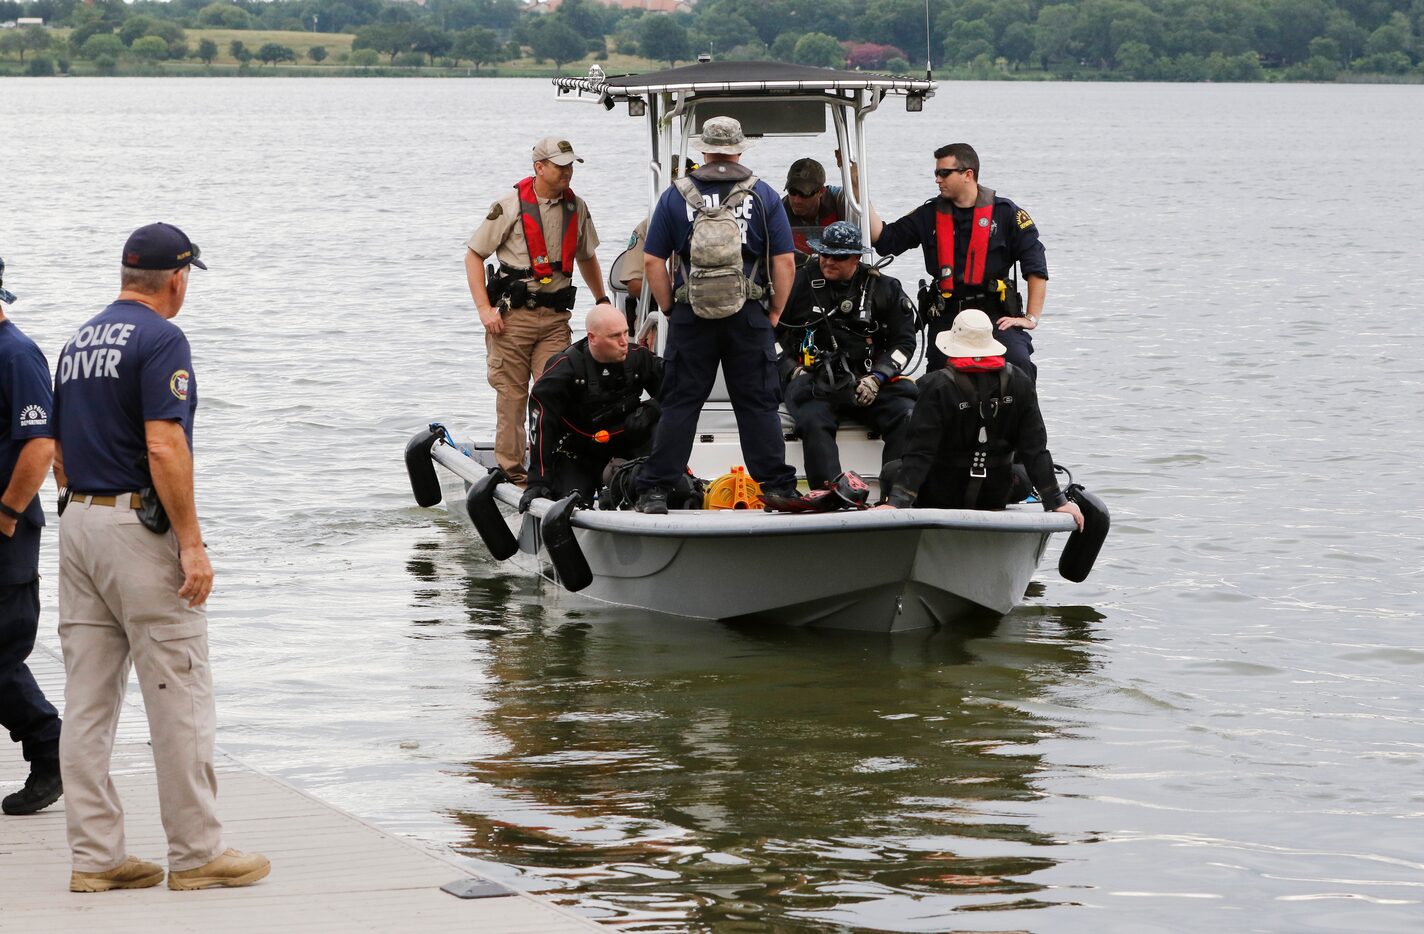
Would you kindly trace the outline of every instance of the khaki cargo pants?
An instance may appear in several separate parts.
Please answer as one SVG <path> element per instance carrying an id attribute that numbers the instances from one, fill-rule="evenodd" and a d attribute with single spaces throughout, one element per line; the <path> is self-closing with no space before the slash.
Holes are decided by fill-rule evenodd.
<path id="1" fill-rule="evenodd" d="M 499 335 L 485 334 L 489 384 L 496 392 L 495 454 L 499 466 L 515 481 L 522 484 L 526 477 L 526 424 L 528 416 L 528 399 L 531 382 L 540 374 L 551 357 L 569 346 L 571 341 L 570 312 L 556 312 L 546 309 L 511 308 L 504 316 L 504 332 Z"/>
<path id="2" fill-rule="evenodd" d="M 215 805 L 217 786 L 214 765 L 215 705 L 209 666 L 206 615 L 176 595 L 183 580 L 175 534 L 157 535 L 142 527 L 125 494 L 114 507 L 71 501 L 60 522 L 59 631 L 67 676 L 65 712 L 60 747 L 68 836 L 74 871 L 101 872 L 115 867 L 127 858 L 122 805 L 108 770 L 131 664 L 136 668 L 150 730 L 162 823 L 168 840 L 168 869 L 178 871 L 200 867 L 224 852 Z"/>

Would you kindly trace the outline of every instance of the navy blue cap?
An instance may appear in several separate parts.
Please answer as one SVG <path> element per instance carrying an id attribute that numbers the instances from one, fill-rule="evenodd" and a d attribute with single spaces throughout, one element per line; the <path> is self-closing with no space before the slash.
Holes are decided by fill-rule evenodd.
<path id="1" fill-rule="evenodd" d="M 846 221 L 837 221 L 823 228 L 821 238 L 807 237 L 807 243 L 811 250 L 820 255 L 829 256 L 845 256 L 862 254 L 868 251 L 861 241 L 860 228 Z"/>
<path id="2" fill-rule="evenodd" d="M 18 299 L 13 293 L 3 288 L 3 276 L 5 265 L 2 257 L 0 260 L 0 301 L 9 304 L 13 303 Z"/>
<path id="3" fill-rule="evenodd" d="M 181 229 L 169 224 L 160 222 L 138 228 L 129 237 L 124 246 L 122 265 L 129 268 L 157 270 L 178 269 L 190 264 L 204 270 L 208 268 L 200 259 L 200 250 Z"/>

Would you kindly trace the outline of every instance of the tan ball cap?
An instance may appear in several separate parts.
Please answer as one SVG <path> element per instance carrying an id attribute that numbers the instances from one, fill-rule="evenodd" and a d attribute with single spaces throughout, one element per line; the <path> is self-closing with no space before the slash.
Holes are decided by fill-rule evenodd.
<path id="1" fill-rule="evenodd" d="M 534 146 L 532 152 L 532 161 L 537 162 L 546 160 L 560 166 L 566 166 L 576 162 L 581 163 L 585 161 L 576 154 L 570 142 L 555 136 L 550 136 L 539 140 Z"/>

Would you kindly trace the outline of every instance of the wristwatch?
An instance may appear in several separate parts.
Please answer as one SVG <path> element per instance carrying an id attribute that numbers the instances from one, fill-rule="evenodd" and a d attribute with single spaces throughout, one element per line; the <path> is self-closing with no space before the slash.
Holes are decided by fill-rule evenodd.
<path id="1" fill-rule="evenodd" d="M 612 304 L 612 300 L 609 296 L 605 295 L 595 300 L 595 305 L 604 304 Z"/>
<path id="2" fill-rule="evenodd" d="M 1032 324 L 1036 326 L 1039 321 L 1039 317 L 1032 314 L 1025 314 L 1025 316 Z"/>
<path id="3" fill-rule="evenodd" d="M 2 501 L 0 501 L 0 513 L 17 521 L 22 518 L 23 514 Z"/>

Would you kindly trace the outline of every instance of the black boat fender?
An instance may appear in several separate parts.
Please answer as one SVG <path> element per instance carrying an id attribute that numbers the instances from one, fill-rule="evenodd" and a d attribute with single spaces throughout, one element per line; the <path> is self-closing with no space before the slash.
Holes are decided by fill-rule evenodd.
<path id="1" fill-rule="evenodd" d="M 466 509 L 475 528 L 485 546 L 496 559 L 504 560 L 513 556 L 518 550 L 518 542 L 502 516 L 495 498 L 496 487 L 502 482 L 508 481 L 508 474 L 496 467 L 472 485 L 466 499 Z"/>
<path id="2" fill-rule="evenodd" d="M 580 548 L 571 525 L 571 518 L 580 500 L 579 494 L 575 492 L 560 500 L 545 513 L 541 525 L 542 542 L 561 584 L 570 591 L 575 592 L 582 590 L 592 582 L 593 576 L 588 563 Z"/>
<path id="3" fill-rule="evenodd" d="M 1065 495 L 1079 506 L 1084 518 L 1084 530 L 1071 533 L 1060 557 L 1058 568 L 1061 577 L 1076 583 L 1084 581 L 1089 575 L 1104 543 L 1110 527 L 1110 516 L 1108 508 L 1102 500 L 1078 484 L 1070 484 L 1065 491 Z"/>
<path id="4" fill-rule="evenodd" d="M 445 434 L 444 427 L 433 423 L 426 429 L 418 432 L 409 439 L 405 449 L 405 462 L 415 500 L 421 507 L 433 507 L 442 501 L 442 493 L 431 455 L 431 449 Z"/>

